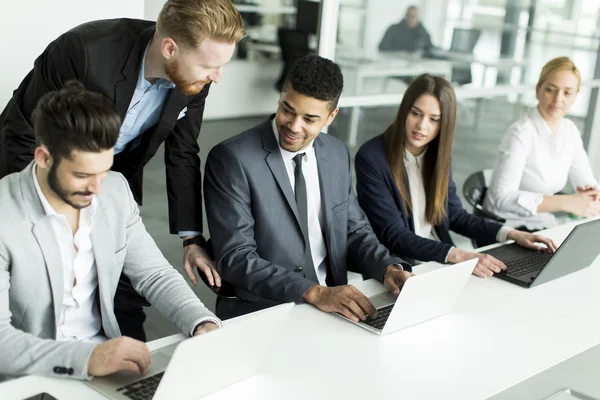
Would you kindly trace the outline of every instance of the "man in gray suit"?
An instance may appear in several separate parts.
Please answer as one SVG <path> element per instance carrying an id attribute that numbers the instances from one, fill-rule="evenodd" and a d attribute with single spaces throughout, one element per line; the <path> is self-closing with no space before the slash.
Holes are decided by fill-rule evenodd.
<path id="1" fill-rule="evenodd" d="M 331 124 L 338 112 L 337 103 L 343 87 L 343 78 L 339 67 L 331 61 L 314 55 L 302 57 L 294 64 L 284 83 L 276 114 L 263 123 L 216 146 L 208 155 L 204 188 L 208 221 L 218 270 L 224 282 L 234 287 L 231 298 L 218 297 L 216 314 L 224 319 L 251 312 L 280 303 L 306 301 L 327 312 L 338 312 L 355 321 L 375 315 L 376 311 L 368 298 L 347 283 L 347 271 L 350 267 L 365 275 L 379 280 L 397 294 L 410 273 L 410 266 L 398 257 L 393 257 L 378 241 L 353 192 L 349 151 L 341 141 L 329 135 L 320 135 L 321 129 Z"/>
<path id="2" fill-rule="evenodd" d="M 79 82 L 68 82 L 65 88 L 42 96 L 33 114 L 36 143 L 33 162 L 21 172 L 8 175 L 0 181 L 0 375 L 15 376 L 30 374 L 78 379 L 87 379 L 124 370 L 144 374 L 152 360 L 145 343 L 121 335 L 112 305 L 121 272 L 130 278 L 136 291 L 146 297 L 185 334 L 196 335 L 218 328 L 221 323 L 198 299 L 179 273 L 171 267 L 145 229 L 127 182 L 121 174 L 109 171 L 113 161 L 113 148 L 118 137 L 121 121 L 117 108 L 101 94 L 85 91 Z"/>

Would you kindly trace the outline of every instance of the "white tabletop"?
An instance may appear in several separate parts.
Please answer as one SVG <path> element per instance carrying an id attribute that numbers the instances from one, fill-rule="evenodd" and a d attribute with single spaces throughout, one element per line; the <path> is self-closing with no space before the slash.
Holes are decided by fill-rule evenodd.
<path id="1" fill-rule="evenodd" d="M 600 343 L 600 319 L 598 315 L 598 296 L 592 285 L 598 282 L 600 264 L 598 259 L 592 267 L 533 289 L 525 289 L 491 278 L 485 280 L 472 276 L 453 313 L 384 337 L 374 335 L 332 315 L 323 313 L 308 305 L 296 306 L 258 375 L 206 397 L 212 399 L 242 398 L 247 399 L 318 399 L 331 397 L 349 399 L 377 398 L 382 399 L 412 398 L 427 399 L 484 399 L 500 392 L 566 360 Z M 26 377 L 0 385 L 0 399 L 20 399 L 46 390 L 59 399 L 98 399 L 102 397 L 82 383 L 76 381 L 35 377 Z M 378 293 L 383 287 L 375 281 L 366 281 L 355 285 L 367 295 Z M 548 235 L 559 240 L 568 234 L 570 226 L 548 230 Z M 153 348 L 181 339 L 183 334 L 150 343 Z M 419 273 L 442 266 L 433 262 L 416 267 Z M 236 358 L 223 349 L 223 356 Z"/>

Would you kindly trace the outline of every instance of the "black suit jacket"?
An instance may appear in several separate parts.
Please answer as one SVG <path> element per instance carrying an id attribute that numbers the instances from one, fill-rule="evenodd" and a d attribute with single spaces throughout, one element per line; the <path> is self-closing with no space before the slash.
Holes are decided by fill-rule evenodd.
<path id="1" fill-rule="evenodd" d="M 30 120 L 31 114 L 39 99 L 47 92 L 61 88 L 68 80 L 77 79 L 88 89 L 101 93 L 114 102 L 123 118 L 131 101 L 140 71 L 143 54 L 155 30 L 155 22 L 127 19 L 115 19 L 89 22 L 76 27 L 62 35 L 52 42 L 36 60 L 33 69 L 24 79 L 0 116 L 0 178 L 10 173 L 24 169 L 32 159 L 35 146 L 35 139 Z M 165 160 L 170 226 L 170 232 L 191 230 L 202 231 L 202 201 L 199 150 L 197 142 L 203 115 L 205 100 L 209 90 L 209 84 L 197 96 L 187 96 L 177 88 L 170 90 L 158 123 L 142 134 L 141 142 L 135 147 L 131 141 L 123 152 L 115 156 L 114 170 L 121 172 L 128 180 L 136 201 L 142 204 L 142 190 L 143 168 L 154 155 L 161 144 L 165 142 Z M 186 116 L 178 120 L 179 113 L 187 106 Z"/>
<path id="2" fill-rule="evenodd" d="M 454 244 L 449 234 L 450 230 L 471 238 L 475 238 L 483 245 L 494 243 L 501 225 L 470 214 L 463 208 L 450 172 L 446 215 L 441 224 L 434 227 L 441 241 L 439 242 L 415 235 L 412 212 L 408 214 L 396 185 L 385 155 L 384 136 L 380 135 L 361 146 L 355 158 L 355 168 L 357 179 L 357 194 L 359 203 L 367 215 L 379 240 L 394 253 L 411 260 L 432 261 L 443 263 L 450 249 Z"/>
<path id="3" fill-rule="evenodd" d="M 305 277 L 303 269 L 305 261 L 305 244 L 301 229 L 294 195 L 270 120 L 269 120 L 214 147 L 207 158 L 205 182 L 206 210 L 217 266 L 223 280 L 235 286 L 237 296 L 246 301 L 259 303 L 254 309 L 264 308 L 277 302 L 299 302 L 303 294 L 315 283 Z M 328 268 L 327 284 L 332 286 L 347 284 L 347 271 L 351 269 L 382 281 L 386 267 L 394 263 L 405 263 L 400 257 L 391 256 L 386 248 L 379 243 L 365 215 L 358 204 L 353 192 L 349 151 L 340 140 L 329 135 L 320 134 L 313 142 L 318 168 L 319 182 L 307 181 L 307 185 L 320 185 L 323 220 L 322 229 L 327 250 Z M 233 310 L 232 316 L 243 312 L 240 305 L 240 311 Z"/>

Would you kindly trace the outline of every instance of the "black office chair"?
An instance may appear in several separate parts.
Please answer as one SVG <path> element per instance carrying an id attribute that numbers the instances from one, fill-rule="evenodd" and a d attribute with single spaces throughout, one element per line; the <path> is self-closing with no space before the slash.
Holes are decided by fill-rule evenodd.
<path id="1" fill-rule="evenodd" d="M 506 220 L 484 209 L 483 204 L 487 190 L 487 185 L 485 180 L 484 169 L 471 174 L 463 184 L 463 196 L 473 208 L 473 214 L 477 216 L 503 224 Z M 480 247 L 476 240 L 472 238 L 472 243 L 475 249 L 476 248 Z"/>
<path id="2" fill-rule="evenodd" d="M 281 91 L 284 81 L 294 62 L 300 58 L 310 53 L 309 44 L 309 33 L 287 28 L 280 27 L 278 30 L 278 38 L 281 51 L 282 67 L 282 71 L 280 76 L 276 83 L 276 87 L 278 91 Z"/>
<path id="3" fill-rule="evenodd" d="M 454 28 L 450 50 L 452 52 L 459 53 L 472 54 L 475 46 L 477 43 L 481 34 L 481 30 L 477 29 Z M 452 70 L 452 81 L 461 85 L 467 84 L 472 82 L 471 64 L 467 66 L 455 66 Z"/>

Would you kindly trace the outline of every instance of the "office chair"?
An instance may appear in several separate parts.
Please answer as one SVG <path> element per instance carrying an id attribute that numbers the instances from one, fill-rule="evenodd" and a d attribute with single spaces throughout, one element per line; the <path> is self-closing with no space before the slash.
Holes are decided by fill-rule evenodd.
<path id="1" fill-rule="evenodd" d="M 475 46 L 481 34 L 481 30 L 477 29 L 454 28 L 450 50 L 452 52 L 459 53 L 472 54 Z M 462 85 L 467 84 L 472 82 L 471 64 L 467 66 L 455 66 L 452 70 L 452 81 Z"/>
<path id="2" fill-rule="evenodd" d="M 473 214 L 477 216 L 503 224 L 506 220 L 484 209 L 482 205 L 487 191 L 487 184 L 484 171 L 491 171 L 489 170 L 482 170 L 471 174 L 463 184 L 463 196 L 473 208 Z M 475 239 L 472 239 L 472 243 L 475 249 L 476 248 L 480 247 Z"/>
<path id="3" fill-rule="evenodd" d="M 294 62 L 305 55 L 310 54 L 309 43 L 309 33 L 287 28 L 280 27 L 278 30 L 278 39 L 281 52 L 281 58 L 283 63 L 281 75 L 280 76 L 276 83 L 276 90 L 281 91 L 285 79 Z"/>

